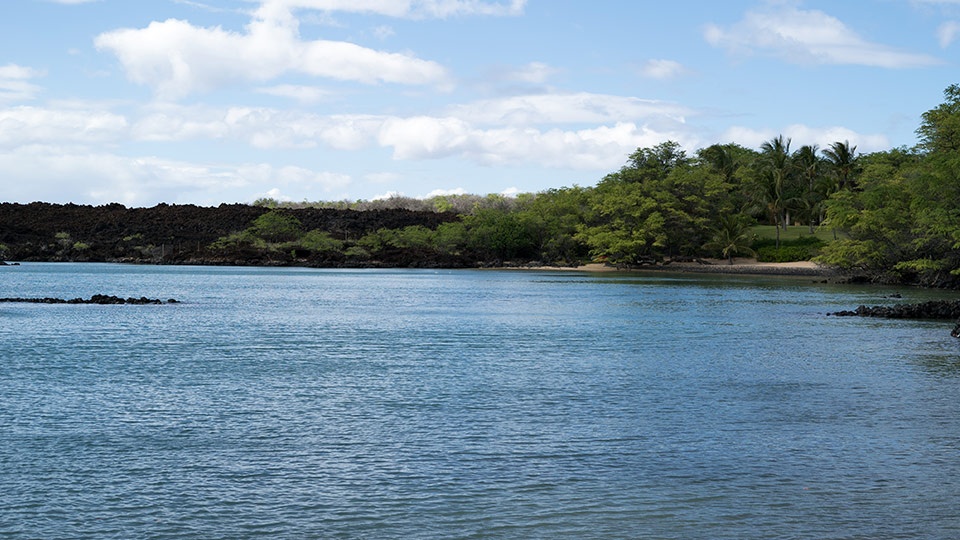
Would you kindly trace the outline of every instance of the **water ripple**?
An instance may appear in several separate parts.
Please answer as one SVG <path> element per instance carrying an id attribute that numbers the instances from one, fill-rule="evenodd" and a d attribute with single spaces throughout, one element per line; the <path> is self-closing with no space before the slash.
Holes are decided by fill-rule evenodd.
<path id="1" fill-rule="evenodd" d="M 191 538 L 947 538 L 960 536 L 960 461 L 960 399 L 956 352 L 936 337 L 939 329 L 924 323 L 836 320 L 817 315 L 857 301 L 863 289 L 798 287 L 795 281 L 731 282 L 714 278 L 600 277 L 487 272 L 384 271 L 376 272 L 54 265 L 24 265 L 6 286 L 22 295 L 75 296 L 89 291 L 179 298 L 177 306 L 4 306 L 0 321 L 0 538 Z"/>

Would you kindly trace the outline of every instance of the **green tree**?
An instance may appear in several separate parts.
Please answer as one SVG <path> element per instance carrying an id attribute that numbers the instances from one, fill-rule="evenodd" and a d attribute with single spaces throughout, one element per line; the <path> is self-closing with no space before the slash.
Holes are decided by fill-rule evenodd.
<path id="1" fill-rule="evenodd" d="M 616 182 L 606 182 L 591 192 L 591 212 L 587 223 L 580 228 L 577 238 L 589 247 L 591 256 L 595 259 L 620 264 L 637 264 L 658 259 L 669 238 L 669 232 L 659 203 L 644 188 L 643 184 Z"/>
<path id="2" fill-rule="evenodd" d="M 329 233 L 315 229 L 307 232 L 297 243 L 300 248 L 314 253 L 323 254 L 339 253 L 343 250 L 344 242 L 333 237 Z"/>
<path id="3" fill-rule="evenodd" d="M 833 142 L 829 148 L 822 151 L 835 182 L 828 191 L 827 195 L 835 191 L 854 188 L 856 185 L 855 178 L 859 170 L 856 153 L 857 147 L 850 145 L 849 141 L 842 142 Z"/>
<path id="4" fill-rule="evenodd" d="M 519 196 L 517 213 L 531 235 L 537 259 L 549 263 L 574 263 L 586 255 L 586 247 L 576 237 L 578 225 L 582 223 L 588 209 L 588 200 L 585 189 L 575 186 L 571 188 L 553 189 L 525 197 Z"/>
<path id="5" fill-rule="evenodd" d="M 791 201 L 791 190 L 795 178 L 793 165 L 790 153 L 791 140 L 780 135 L 769 141 L 764 142 L 760 148 L 760 154 L 755 164 L 754 186 L 751 192 L 752 198 L 757 205 L 765 209 L 776 228 L 776 245 L 779 250 L 780 243 L 780 228 L 786 229 L 788 223 L 787 214 Z"/>
<path id="6" fill-rule="evenodd" d="M 492 208 L 480 208 L 470 215 L 464 216 L 463 220 L 468 236 L 467 241 L 470 248 L 483 258 L 490 259 L 510 260 L 517 259 L 529 259 L 536 254 L 534 236 L 526 221 L 517 213 L 504 209 Z"/>
<path id="7" fill-rule="evenodd" d="M 751 231 L 751 224 L 749 218 L 741 214 L 727 214 L 719 218 L 717 224 L 713 229 L 710 241 L 704 245 L 704 248 L 715 252 L 728 259 L 728 264 L 732 264 L 735 256 L 739 254 L 756 255 L 751 246 L 754 240 L 754 236 Z"/>
<path id="8" fill-rule="evenodd" d="M 628 182 L 641 182 L 665 178 L 674 169 L 689 164 L 690 160 L 677 142 L 673 141 L 667 141 L 650 148 L 639 148 L 628 157 L 628 163 L 620 170 L 620 180 Z"/>
<path id="9" fill-rule="evenodd" d="M 268 242 L 274 243 L 283 242 L 287 242 L 295 240 L 301 235 L 301 224 L 297 218 L 278 210 L 272 210 L 263 214 L 254 220 L 252 226 L 248 229 L 251 234 Z"/>
<path id="10" fill-rule="evenodd" d="M 796 200 L 802 218 L 807 224 L 812 235 L 822 218 L 823 203 L 826 199 L 825 186 L 823 179 L 823 161 L 818 155 L 818 145 L 804 145 L 794 153 L 792 158 L 799 178 L 799 185 L 802 190 Z"/>
<path id="11" fill-rule="evenodd" d="M 737 160 L 735 154 L 728 145 L 715 144 L 699 151 L 698 156 L 701 161 L 713 168 L 713 170 L 722 176 L 726 182 L 733 183 L 737 171 L 740 165 Z"/>
<path id="12" fill-rule="evenodd" d="M 951 153 L 960 152 L 960 85 L 952 84 L 944 90 L 945 102 L 935 108 L 923 113 L 921 124 L 917 130 L 919 138 L 919 150 L 930 153 Z"/>
<path id="13" fill-rule="evenodd" d="M 917 237 L 912 209 L 910 187 L 920 164 L 919 155 L 899 150 L 866 155 L 857 191 L 844 190 L 833 194 L 827 202 L 827 224 L 844 231 L 848 237 L 830 243 L 822 249 L 818 261 L 850 270 L 860 271 L 880 279 L 890 279 L 893 268 L 901 261 L 915 259 L 914 248 Z"/>
<path id="14" fill-rule="evenodd" d="M 461 221 L 445 222 L 438 226 L 434 233 L 434 248 L 441 256 L 460 258 L 467 247 L 467 241 L 468 235 L 465 224 Z"/>

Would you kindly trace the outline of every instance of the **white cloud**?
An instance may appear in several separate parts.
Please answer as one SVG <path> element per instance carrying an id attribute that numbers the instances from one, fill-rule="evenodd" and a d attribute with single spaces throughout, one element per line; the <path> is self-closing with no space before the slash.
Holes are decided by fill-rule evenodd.
<path id="1" fill-rule="evenodd" d="M 453 107 L 449 110 L 450 116 L 476 123 L 502 125 L 561 124 L 574 123 L 591 124 L 643 119 L 662 119 L 672 122 L 684 122 L 686 116 L 693 113 L 690 109 L 672 103 L 628 97 L 581 92 L 571 93 L 536 94 L 481 101 Z"/>
<path id="2" fill-rule="evenodd" d="M 37 143 L 42 144 L 90 144 L 113 141 L 121 138 L 127 129 L 127 120 L 123 117 L 106 111 L 73 109 L 54 109 L 22 106 L 0 110 L 0 148 L 10 148 Z"/>
<path id="3" fill-rule="evenodd" d="M 357 150 L 372 144 L 386 117 L 358 115 L 340 115 L 326 116 L 267 108 L 239 107 L 224 109 L 200 107 L 188 107 L 166 104 L 153 107 L 133 125 L 132 134 L 135 139 L 146 141 L 180 141 L 194 139 L 230 139 L 243 141 L 257 148 L 311 148 L 322 144 L 340 150 Z"/>
<path id="4" fill-rule="evenodd" d="M 399 159 L 409 159 L 440 158 L 456 154 L 465 145 L 473 131 L 469 124 L 457 118 L 447 117 L 442 118 L 423 116 L 406 118 L 390 118 L 384 123 L 379 135 L 380 145 L 394 148 L 394 158 Z"/>
<path id="5" fill-rule="evenodd" d="M 463 188 L 457 188 L 451 189 L 435 189 L 426 194 L 412 197 L 413 199 L 426 200 L 436 197 L 463 195 L 467 194 L 467 191 Z M 392 198 L 402 197 L 406 197 L 405 192 L 393 190 L 372 197 L 371 201 L 388 200 Z"/>
<path id="6" fill-rule="evenodd" d="M 150 23 L 146 28 L 114 30 L 97 36 L 95 42 L 96 48 L 114 53 L 132 82 L 152 87 L 161 99 L 179 99 L 195 92 L 209 91 L 228 84 L 248 82 L 265 82 L 290 72 L 334 79 L 372 84 L 383 82 L 400 84 L 449 86 L 449 78 L 445 69 L 437 63 L 420 59 L 408 54 L 377 51 L 351 43 L 325 40 L 305 41 L 300 39 L 297 21 L 285 7 L 267 2 L 263 4 L 243 33 L 227 31 L 219 27 L 208 28 L 196 27 L 185 21 L 173 19 Z"/>
<path id="7" fill-rule="evenodd" d="M 820 11 L 814 10 L 800 10 L 788 4 L 776 3 L 766 10 L 748 11 L 740 22 L 726 29 L 711 24 L 705 28 L 704 37 L 711 45 L 724 48 L 734 53 L 766 52 L 794 63 L 849 65 L 860 65 L 887 68 L 901 68 L 920 67 L 941 64 L 938 59 L 926 55 L 903 52 L 888 46 L 870 42 L 861 37 L 839 20 Z"/>
<path id="8" fill-rule="evenodd" d="M 225 108 L 158 103 L 144 108 L 130 118 L 84 103 L 54 108 L 24 107 L 0 109 L 0 148 L 14 148 L 23 144 L 121 145 L 130 141 L 161 144 L 191 141 L 238 141 L 261 149 L 305 149 L 323 147 L 353 152 L 385 147 L 396 160 L 429 160 L 454 157 L 482 164 L 537 164 L 554 168 L 572 167 L 590 169 L 616 167 L 636 146 L 656 144 L 670 138 L 691 147 L 695 141 L 684 117 L 690 111 L 673 104 L 613 96 L 583 93 L 532 95 L 485 101 L 454 107 L 446 114 L 437 116 L 341 115 L 322 115 L 260 107 L 235 107 Z"/>
<path id="9" fill-rule="evenodd" d="M 24 101 L 34 99 L 41 91 L 40 87 L 29 82 L 32 79 L 42 76 L 42 72 L 34 69 L 13 64 L 8 64 L 4 66 L 0 66 L 0 102 Z"/>
<path id="10" fill-rule="evenodd" d="M 11 152 L 0 152 L 0 169 L 19 181 L 5 189 L 7 200 L 90 203 L 118 202 L 129 205 L 153 204 L 164 201 L 208 199 L 212 204 L 218 197 L 222 203 L 228 191 L 245 185 L 245 181 L 234 171 L 160 159 L 152 157 L 132 158 L 102 152 L 72 151 L 68 148 L 40 146 L 23 146 Z"/>
<path id="11" fill-rule="evenodd" d="M 616 96 L 579 93 L 532 95 L 482 101 L 453 107 L 443 115 L 394 116 L 384 115 L 318 115 L 267 108 L 237 107 L 223 109 L 165 104 L 152 107 L 130 127 L 130 137 L 139 141 L 238 140 L 257 148 L 310 148 L 324 146 L 339 150 L 357 151 L 378 147 L 390 149 L 395 160 L 440 159 L 446 157 L 464 158 L 480 164 L 533 163 L 551 167 L 600 168 L 621 166 L 624 157 L 638 146 L 655 144 L 671 138 L 693 148 L 695 141 L 685 117 L 693 111 L 674 104 Z M 545 130 L 550 125 L 563 126 Z"/>
<path id="12" fill-rule="evenodd" d="M 130 157 L 104 152 L 91 153 L 84 149 L 64 147 L 32 145 L 20 147 L 8 152 L 0 151 L 0 168 L 7 176 L 18 180 L 5 187 L 5 200 L 27 202 L 35 200 L 97 204 L 116 202 L 132 206 L 147 206 L 162 202 L 216 205 L 225 202 L 251 202 L 270 189 L 290 188 L 309 197 L 320 199 L 327 193 L 351 183 L 349 175 L 304 169 L 297 167 L 278 167 L 268 164 L 244 164 L 238 165 L 194 163 L 148 156 Z"/>
<path id="13" fill-rule="evenodd" d="M 937 35 L 939 43 L 942 48 L 946 48 L 954 42 L 960 34 L 960 22 L 956 21 L 947 21 L 940 25 L 937 30 Z"/>
<path id="14" fill-rule="evenodd" d="M 288 166 L 278 167 L 266 164 L 257 164 L 237 167 L 236 173 L 244 179 L 244 181 L 256 184 L 278 184 L 284 186 L 298 186 L 298 190 L 318 190 L 328 192 L 334 189 L 344 187 L 352 182 L 351 176 L 345 174 L 315 171 L 301 167 Z"/>
<path id="15" fill-rule="evenodd" d="M 289 202 L 293 200 L 293 198 L 289 196 L 285 195 L 277 188 L 273 188 L 265 192 L 261 193 L 256 196 L 255 200 L 263 198 L 267 198 L 283 202 Z"/>
<path id="16" fill-rule="evenodd" d="M 455 156 L 485 165 L 526 164 L 534 163 L 545 167 L 593 170 L 608 170 L 620 166 L 628 154 L 640 146 L 651 146 L 669 139 L 680 142 L 683 147 L 695 147 L 695 142 L 686 130 L 660 131 L 650 127 L 629 122 L 578 130 L 515 128 L 479 129 L 455 118 L 414 117 L 390 119 L 385 123 L 378 140 L 381 145 L 392 148 L 394 159 L 405 160 L 438 159 Z"/>
<path id="17" fill-rule="evenodd" d="M 443 18 L 458 16 L 515 16 L 523 13 L 526 0 L 511 0 L 503 2 L 494 2 L 478 0 L 268 0 L 262 3 L 270 9 L 276 8 L 289 10 L 306 9 L 376 14 L 401 18 L 422 18 L 426 17 Z"/>
<path id="18" fill-rule="evenodd" d="M 558 70 L 542 62 L 532 62 L 519 69 L 509 71 L 504 74 L 504 78 L 511 81 L 535 84 L 540 84 L 544 83 L 558 72 Z"/>
<path id="19" fill-rule="evenodd" d="M 382 41 L 387 39 L 395 35 L 395 32 L 392 27 L 385 25 L 381 25 L 374 28 L 372 32 L 374 36 L 378 39 Z"/>
<path id="20" fill-rule="evenodd" d="M 685 73 L 685 69 L 680 63 L 671 60 L 657 59 L 651 59 L 644 63 L 640 70 L 642 75 L 649 78 L 662 80 L 675 78 Z"/>
<path id="21" fill-rule="evenodd" d="M 258 88 L 256 92 L 273 96 L 293 99 L 303 104 L 311 104 L 321 102 L 328 98 L 332 93 L 329 91 L 315 86 L 295 85 L 279 85 L 275 86 Z"/>
<path id="22" fill-rule="evenodd" d="M 397 197 L 405 197 L 404 193 L 399 191 L 387 191 L 389 192 L 374 196 L 369 200 L 374 201 L 386 200 Z"/>
<path id="23" fill-rule="evenodd" d="M 416 198 L 423 199 L 430 199 L 435 197 L 464 195 L 468 192 L 463 188 L 460 187 L 452 189 L 437 189 L 433 190 L 425 195 Z"/>

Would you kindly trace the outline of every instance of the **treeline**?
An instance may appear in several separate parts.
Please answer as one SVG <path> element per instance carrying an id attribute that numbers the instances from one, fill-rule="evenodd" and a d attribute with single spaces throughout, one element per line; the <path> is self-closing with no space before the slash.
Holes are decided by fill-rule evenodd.
<path id="1" fill-rule="evenodd" d="M 590 187 L 573 186 L 514 196 L 443 195 L 424 200 L 397 196 L 379 201 L 292 204 L 263 198 L 254 205 L 222 205 L 217 208 L 160 205 L 150 209 L 134 209 L 115 204 L 99 206 L 0 203 L 0 260 L 75 260 L 202 264 L 291 264 L 317 266 L 404 266 L 469 267 L 518 264 L 575 265 L 594 260 L 627 267 L 702 257 L 756 256 L 760 261 L 814 260 L 875 281 L 915 283 L 933 287 L 960 285 L 960 86 L 953 85 L 944 90 L 945 102 L 922 114 L 917 145 L 861 155 L 849 142 L 794 148 L 789 139 L 778 135 L 754 150 L 734 144 L 713 145 L 688 154 L 674 141 L 635 150 L 622 167 Z M 781 240 L 781 232 L 798 228 L 804 233 L 801 239 Z M 759 224 L 776 233 L 758 239 Z"/>
<path id="2" fill-rule="evenodd" d="M 788 141 L 780 137 L 757 152 L 734 144 L 711 146 L 689 157 L 675 141 L 637 150 L 619 171 L 609 174 L 594 187 L 567 187 L 513 197 L 461 195 L 441 196 L 426 200 L 397 197 L 375 202 L 387 207 L 456 212 L 461 218 L 430 229 L 421 226 L 379 230 L 354 239 L 338 238 L 319 230 L 303 230 L 293 213 L 308 203 L 282 204 L 268 199 L 257 202 L 272 209 L 245 230 L 220 239 L 215 247 L 228 253 L 251 249 L 283 256 L 352 264 L 404 259 L 451 265 L 547 264 L 574 265 L 589 261 L 601 261 L 625 267 L 658 263 L 667 259 L 753 255 L 759 246 L 750 229 L 759 222 L 785 227 L 803 222 L 811 233 L 825 220 L 825 201 L 844 184 L 848 169 L 847 162 L 836 163 L 810 146 L 791 154 Z M 812 236 L 800 246 L 775 244 L 764 253 L 772 260 L 809 259 L 811 246 L 820 247 Z M 836 145 L 841 159 L 854 160 L 854 149 L 844 142 Z M 799 164 L 810 155 L 816 165 L 804 170 L 816 178 L 799 175 Z M 367 202 L 334 204 L 362 210 Z M 323 208 L 332 203 L 315 203 Z"/>
<path id="3" fill-rule="evenodd" d="M 311 204 L 284 204 L 266 199 L 257 203 L 274 209 L 246 230 L 218 241 L 218 250 L 246 248 L 289 253 L 290 257 L 323 255 L 329 262 L 374 262 L 382 259 L 410 261 L 426 260 L 454 266 L 535 261 L 546 264 L 577 264 L 589 260 L 627 266 L 658 263 L 668 259 L 761 254 L 761 260 L 811 259 L 880 281 L 914 282 L 932 286 L 955 285 L 960 275 L 960 88 L 954 84 L 943 92 L 947 101 L 922 115 L 918 146 L 860 155 L 847 140 L 822 148 L 809 145 L 796 148 L 781 135 L 753 150 L 735 144 L 713 145 L 689 155 L 674 141 L 636 150 L 621 169 L 604 177 L 595 187 L 567 187 L 514 197 L 462 195 L 441 196 L 426 200 L 395 197 L 382 201 L 313 204 L 361 210 L 376 206 L 459 213 L 461 219 L 430 228 L 419 226 L 374 231 L 359 238 L 336 238 L 323 231 L 303 231 L 285 209 Z M 810 235 L 802 241 L 780 242 L 780 232 L 790 227 L 804 227 Z M 757 224 L 776 226 L 777 233 L 767 247 L 752 232 Z M 271 232 L 278 227 L 286 231 L 283 235 Z"/>

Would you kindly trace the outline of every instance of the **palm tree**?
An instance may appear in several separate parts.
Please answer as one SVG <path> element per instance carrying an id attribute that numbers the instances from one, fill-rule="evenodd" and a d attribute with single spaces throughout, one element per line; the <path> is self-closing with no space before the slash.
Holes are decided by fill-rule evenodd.
<path id="1" fill-rule="evenodd" d="M 827 199 L 833 193 L 847 189 L 853 189 L 855 186 L 855 177 L 858 167 L 856 152 L 857 147 L 850 145 L 849 141 L 835 142 L 829 148 L 822 151 L 828 165 L 836 182 L 824 192 Z M 837 236 L 836 229 L 833 229 L 833 234 L 835 240 Z"/>
<path id="2" fill-rule="evenodd" d="M 700 155 L 715 171 L 722 175 L 725 182 L 732 183 L 737 169 L 739 165 L 731 151 L 723 145 L 715 144 L 703 150 Z"/>
<path id="3" fill-rule="evenodd" d="M 837 180 L 836 190 L 841 190 L 855 187 L 854 176 L 856 172 L 857 166 L 856 146 L 851 146 L 848 140 L 843 142 L 833 142 L 829 148 L 822 151 Z"/>
<path id="4" fill-rule="evenodd" d="M 750 225 L 743 214 L 726 214 L 719 217 L 717 226 L 713 230 L 712 240 L 705 244 L 703 248 L 721 253 L 723 257 L 728 259 L 728 264 L 732 264 L 735 255 L 739 254 L 756 255 L 751 247 L 753 240 L 753 236 L 750 231 Z"/>
<path id="5" fill-rule="evenodd" d="M 823 187 L 821 180 L 823 173 L 823 161 L 818 155 L 818 145 L 805 145 L 793 154 L 793 161 L 800 176 L 803 191 L 798 201 L 806 212 L 809 231 L 813 235 L 815 223 L 820 222 L 820 216 L 826 195 L 819 190 Z"/>
<path id="6" fill-rule="evenodd" d="M 776 248 L 780 248 L 780 228 L 781 224 L 785 230 L 787 225 L 786 214 L 788 198 L 787 190 L 792 180 L 793 174 L 793 166 L 789 151 L 791 140 L 780 135 L 762 144 L 760 148 L 761 152 L 760 161 L 761 173 L 765 188 L 757 194 L 760 198 L 760 202 L 764 204 L 773 216 L 776 229 Z"/>

